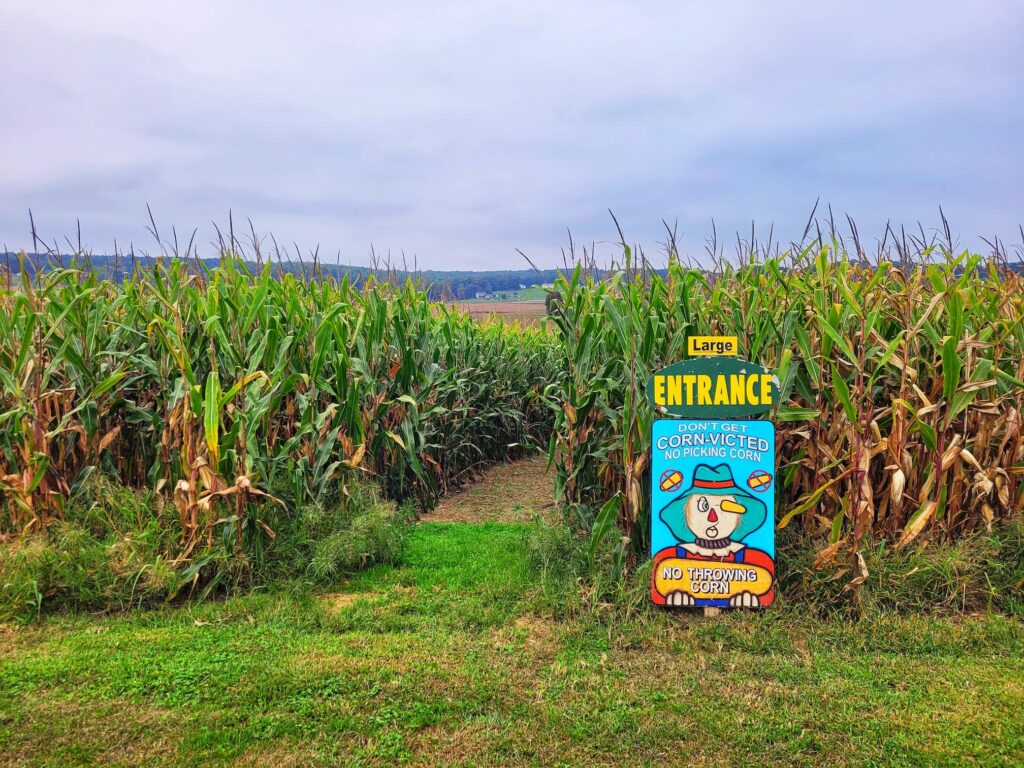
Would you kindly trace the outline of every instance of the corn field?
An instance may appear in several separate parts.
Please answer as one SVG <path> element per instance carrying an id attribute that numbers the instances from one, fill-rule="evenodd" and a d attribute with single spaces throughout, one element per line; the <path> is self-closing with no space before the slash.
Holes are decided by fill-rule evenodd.
<path id="1" fill-rule="evenodd" d="M 1021 428 L 1024 369 L 1024 281 L 1019 273 L 995 268 L 973 255 L 872 264 L 849 260 L 839 247 L 823 245 L 737 268 L 722 263 L 714 273 L 685 268 L 671 252 L 667 274 L 625 271 L 610 280 L 588 279 L 579 268 L 556 283 L 561 307 L 553 320 L 566 352 L 566 375 L 549 395 L 560 405 L 550 446 L 560 492 L 584 529 L 588 510 L 619 493 L 622 499 L 619 524 L 641 557 L 647 549 L 651 410 L 643 390 L 653 371 L 684 358 L 690 335 L 738 335 L 740 355 L 776 371 L 782 403 L 771 416 L 778 422 L 778 526 L 826 540 L 818 565 L 858 551 L 871 538 L 880 537 L 902 547 L 927 537 L 955 537 L 1017 514 L 1024 499 L 1024 435 Z"/>
<path id="2" fill-rule="evenodd" d="M 0 535 L 35 531 L 60 518 L 68 495 L 94 472 L 131 487 L 153 489 L 176 510 L 183 532 L 175 563 L 184 564 L 202 550 L 221 545 L 236 553 L 259 553 L 273 539 L 275 524 L 297 506 L 344 494 L 355 476 L 377 482 L 388 498 L 413 501 L 423 510 L 484 464 L 515 456 L 550 432 L 552 415 L 541 396 L 561 358 L 553 337 L 540 331 L 479 322 L 429 300 L 416 284 L 370 283 L 357 290 L 346 283 L 272 275 L 269 266 L 252 275 L 241 260 L 226 258 L 210 272 L 176 259 L 136 273 L 121 284 L 99 279 L 89 269 L 61 269 L 13 278 L 0 294 Z"/>
<path id="3" fill-rule="evenodd" d="M 649 435 L 654 414 L 644 397 L 645 381 L 659 367 L 683 359 L 690 335 L 737 335 L 742 355 L 774 370 L 779 379 L 777 525 L 827 542 L 818 559 L 822 565 L 880 538 L 901 546 L 935 537 L 954 538 L 1016 515 L 1024 499 L 1024 441 L 1020 418 L 1024 389 L 1024 281 L 1017 272 L 995 268 L 975 256 L 868 264 L 819 241 L 818 247 L 736 268 L 722 263 L 712 272 L 684 267 L 671 251 L 666 273 L 625 270 L 598 280 L 571 269 L 556 283 L 557 309 L 542 330 L 478 321 L 459 311 L 431 301 L 416 283 L 370 282 L 363 286 L 257 269 L 229 256 L 210 271 L 171 258 L 118 284 L 74 267 L 12 277 L 0 297 L 0 537 L 37 531 L 57 519 L 73 490 L 97 472 L 128 487 L 151 489 L 176 512 L 182 533 L 174 564 L 183 567 L 211 548 L 259 556 L 297 506 L 342 497 L 356 477 L 376 483 L 387 497 L 429 508 L 483 465 L 522 454 L 529 445 L 548 440 L 559 495 L 583 529 L 597 504 L 621 496 L 619 525 L 641 557 L 647 546 Z"/>

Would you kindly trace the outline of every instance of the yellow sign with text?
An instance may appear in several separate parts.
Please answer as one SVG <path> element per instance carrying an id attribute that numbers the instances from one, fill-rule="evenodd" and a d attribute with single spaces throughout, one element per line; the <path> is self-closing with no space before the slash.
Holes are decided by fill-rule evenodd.
<path id="1" fill-rule="evenodd" d="M 773 373 L 751 362 L 723 355 L 717 355 L 712 357 L 687 359 L 654 372 L 648 380 L 646 392 L 649 401 L 656 410 L 673 416 L 685 418 L 738 418 L 766 412 L 778 403 L 778 383 Z"/>
<path id="2" fill-rule="evenodd" d="M 738 336 L 690 336 L 688 340 L 688 353 L 689 357 L 700 356 L 738 356 Z"/>
<path id="3" fill-rule="evenodd" d="M 704 407 L 727 406 L 762 406 L 769 407 L 773 405 L 773 378 L 770 373 L 754 373 L 722 374 L 712 375 L 699 373 L 676 375 L 657 373 L 652 380 L 653 402 L 658 406 L 699 406 Z"/>
<path id="4" fill-rule="evenodd" d="M 670 557 L 655 563 L 655 588 L 659 594 L 665 596 L 677 591 L 702 599 L 728 599 L 745 592 L 758 596 L 766 594 L 772 588 L 773 574 L 765 568 L 757 565 L 694 560 Z"/>

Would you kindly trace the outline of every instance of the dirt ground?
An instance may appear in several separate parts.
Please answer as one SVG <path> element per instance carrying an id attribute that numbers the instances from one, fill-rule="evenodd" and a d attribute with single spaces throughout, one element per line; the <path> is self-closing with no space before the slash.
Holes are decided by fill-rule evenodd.
<path id="1" fill-rule="evenodd" d="M 553 472 L 546 472 L 546 457 L 537 457 L 488 468 L 481 479 L 463 491 L 447 497 L 431 512 L 422 517 L 422 522 L 531 522 L 537 514 L 545 518 L 555 511 L 553 477 Z"/>

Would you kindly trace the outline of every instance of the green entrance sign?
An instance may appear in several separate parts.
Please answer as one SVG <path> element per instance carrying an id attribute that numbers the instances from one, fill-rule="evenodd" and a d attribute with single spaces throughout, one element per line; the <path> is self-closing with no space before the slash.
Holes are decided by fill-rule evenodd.
<path id="1" fill-rule="evenodd" d="M 752 362 L 733 358 L 723 357 L 685 360 L 668 366 L 656 372 L 647 383 L 646 393 L 648 400 L 657 411 L 673 416 L 687 418 L 735 418 L 755 415 L 768 411 L 778 403 L 779 394 L 776 378 L 770 371 Z"/>

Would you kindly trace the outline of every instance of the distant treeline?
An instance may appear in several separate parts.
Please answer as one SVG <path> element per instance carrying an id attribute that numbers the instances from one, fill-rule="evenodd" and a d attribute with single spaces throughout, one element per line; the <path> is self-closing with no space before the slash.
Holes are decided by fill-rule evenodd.
<path id="1" fill-rule="evenodd" d="M 403 283 L 410 277 L 426 290 L 431 301 L 474 299 L 478 293 L 491 294 L 553 283 L 566 269 L 531 269 L 484 271 L 406 270 L 392 265 L 379 268 L 325 263 L 321 261 L 276 260 L 271 262 L 273 275 L 290 274 L 306 279 L 317 278 L 342 280 L 346 275 L 352 285 L 359 286 L 372 275 L 378 280 Z M 135 269 L 149 269 L 159 262 L 179 258 L 169 256 L 161 257 L 134 255 L 92 255 L 88 257 L 48 253 L 26 253 L 24 257 L 24 269 L 31 276 L 40 271 L 73 266 L 90 269 L 102 277 L 120 282 L 131 275 Z M 21 268 L 21 254 L 0 251 L 0 274 L 6 268 L 16 275 Z M 193 258 L 186 259 L 196 269 L 213 269 L 221 263 L 221 258 Z M 1010 261 L 1004 258 L 997 259 L 999 267 L 1018 273 L 1024 273 L 1024 260 Z M 590 265 L 584 270 L 587 274 L 599 278 L 611 274 L 616 269 L 603 269 Z M 259 272 L 265 265 L 252 260 L 234 260 L 254 273 Z M 980 276 L 989 274 L 984 264 L 976 268 Z M 651 269 L 652 273 L 665 277 L 667 269 Z M 871 267 L 871 261 L 861 259 L 860 266 Z M 955 275 L 962 272 L 962 267 L 953 267 Z"/>
<path id="2" fill-rule="evenodd" d="M 359 285 L 373 273 L 378 279 L 401 280 L 412 276 L 427 288 L 431 300 L 454 299 L 460 300 L 473 298 L 480 292 L 493 293 L 553 283 L 560 271 L 555 269 L 536 270 L 532 269 L 488 271 L 453 271 L 433 270 L 407 271 L 395 268 L 377 269 L 359 266 L 292 261 L 273 261 L 272 266 L 273 273 L 290 273 L 298 276 L 342 279 L 346 274 L 352 284 Z M 59 267 L 84 266 L 91 269 L 101 276 L 118 282 L 131 275 L 135 269 L 149 269 L 162 259 L 158 256 L 93 255 L 86 258 L 63 254 L 27 253 L 24 260 L 24 267 L 29 275 Z M 0 267 L 8 267 L 13 274 L 20 270 L 19 254 L 7 252 L 0 255 Z M 211 269 L 220 263 L 220 258 L 204 259 L 191 258 L 188 262 Z M 255 261 L 244 261 L 245 266 L 254 272 L 261 268 Z"/>

